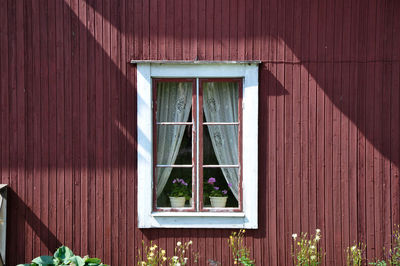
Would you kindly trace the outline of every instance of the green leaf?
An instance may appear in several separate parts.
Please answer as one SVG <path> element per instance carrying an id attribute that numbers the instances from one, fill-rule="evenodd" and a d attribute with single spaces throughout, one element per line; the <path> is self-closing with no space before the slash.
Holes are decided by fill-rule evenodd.
<path id="1" fill-rule="evenodd" d="M 74 256 L 73 252 L 67 247 L 63 246 L 61 246 L 61 247 L 57 249 L 58 250 L 54 253 L 54 257 L 59 259 L 62 263 L 66 260 Z"/>
<path id="2" fill-rule="evenodd" d="M 72 257 L 65 261 L 67 262 L 64 263 L 68 264 L 73 263 L 77 266 L 84 266 L 85 264 L 84 258 L 83 260 L 80 256 L 74 256 Z"/>
<path id="3" fill-rule="evenodd" d="M 32 263 L 35 263 L 39 265 L 54 265 L 53 261 L 53 257 L 51 256 L 42 256 L 38 257 L 32 260 Z"/>
<path id="4" fill-rule="evenodd" d="M 84 261 L 87 263 L 93 263 L 100 264 L 101 263 L 101 259 L 97 258 L 88 258 Z"/>

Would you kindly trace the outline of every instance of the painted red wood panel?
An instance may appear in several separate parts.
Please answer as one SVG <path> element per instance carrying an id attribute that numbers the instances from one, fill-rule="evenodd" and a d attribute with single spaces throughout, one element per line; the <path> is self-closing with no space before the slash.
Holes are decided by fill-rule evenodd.
<path id="1" fill-rule="evenodd" d="M 300 87 L 299 85 L 300 99 L 300 157 L 301 195 L 301 201 L 302 205 L 301 210 L 301 231 L 310 231 L 310 208 L 311 204 L 310 197 L 309 153 L 309 142 L 308 138 L 309 124 L 308 120 L 309 114 L 309 104 L 308 100 L 309 94 L 309 89 L 308 72 L 305 68 L 309 65 L 305 62 L 303 66 L 298 64 L 302 59 L 307 61 L 308 57 L 309 41 L 308 23 L 309 15 L 309 2 L 306 2 L 302 4 L 297 3 L 294 8 L 294 21 L 301 21 L 299 30 L 295 30 L 299 27 L 294 27 L 294 38 L 301 46 L 300 51 L 301 51 L 299 56 L 294 56 L 293 63 L 298 66 L 295 70 L 299 72 Z"/>
<path id="2" fill-rule="evenodd" d="M 357 158 L 358 149 L 357 144 L 357 135 L 358 129 L 356 125 L 350 117 L 357 117 L 357 104 L 353 104 L 358 100 L 357 90 L 351 88 L 355 88 L 357 83 L 357 63 L 352 60 L 353 55 L 358 53 L 358 47 L 357 43 L 358 37 L 355 33 L 357 31 L 358 21 L 358 1 L 351 2 L 351 9 L 350 14 L 351 18 L 350 23 L 350 38 L 349 59 L 351 60 L 349 77 L 350 81 L 349 88 L 345 87 L 349 92 L 349 97 L 348 101 L 350 106 L 349 111 L 350 134 L 349 139 L 349 174 L 350 178 L 349 191 L 349 196 L 350 200 L 349 204 L 350 220 L 350 242 L 354 243 L 358 241 L 358 226 L 352 226 L 354 225 L 358 225 L 358 218 L 357 187 Z M 343 40 L 347 40 L 345 36 Z"/>
<path id="3" fill-rule="evenodd" d="M 72 69 L 72 45 L 71 40 L 73 35 L 71 29 L 71 11 L 70 13 L 71 0 L 69 0 L 64 2 L 63 11 L 64 21 L 64 40 L 65 44 L 64 49 L 66 50 L 65 67 L 65 78 L 64 82 L 65 90 L 65 119 L 65 131 L 64 135 L 65 141 L 64 143 L 65 147 L 65 155 L 64 159 L 65 169 L 65 195 L 64 206 L 65 210 L 64 227 L 64 235 L 65 243 L 68 247 L 73 245 L 73 232 L 72 228 L 73 224 L 73 211 L 72 207 L 73 197 L 72 198 L 73 190 L 73 173 L 72 150 L 72 134 L 73 130 L 72 123 Z"/>
<path id="4" fill-rule="evenodd" d="M 136 236 L 135 227 L 136 229 L 135 218 L 137 211 L 135 210 L 136 204 L 134 204 L 136 198 L 135 187 L 135 181 L 134 177 L 136 165 L 135 154 L 136 146 L 135 135 L 136 131 L 134 127 L 135 123 L 136 98 L 134 91 L 134 84 L 136 84 L 135 68 L 131 67 L 126 67 L 127 98 L 126 123 L 124 135 L 127 139 L 126 146 L 127 144 L 126 158 L 127 162 L 126 166 L 127 192 L 126 198 L 127 202 L 126 205 L 127 209 L 126 211 L 127 227 L 126 244 L 127 242 L 126 251 L 126 261 L 132 261 L 136 256 L 136 250 L 131 248 L 132 247 L 136 246 L 135 240 Z M 130 15 L 133 11 L 134 6 L 132 1 L 127 1 L 126 16 L 126 22 L 127 32 L 131 32 L 133 29 L 132 19 Z M 133 37 L 130 33 L 127 37 L 127 57 L 133 55 Z M 159 49 L 157 49 L 157 55 L 158 53 Z M 110 248 L 106 247 L 105 250 Z M 127 163 L 132 162 L 134 163 Z"/>
<path id="5" fill-rule="evenodd" d="M 343 88 L 343 82 L 345 78 L 343 74 L 343 69 L 346 64 L 340 64 L 334 63 L 334 69 L 333 86 L 334 94 L 333 105 L 334 103 L 333 112 L 333 191 L 334 241 L 334 254 L 338 254 L 335 257 L 335 264 L 340 265 L 345 264 L 346 260 L 344 253 L 344 249 L 349 245 L 342 247 L 345 242 L 342 238 L 342 233 L 344 230 L 342 223 L 342 219 L 343 215 L 342 210 L 342 200 L 345 196 L 342 192 L 342 180 L 347 180 L 347 173 L 341 173 L 341 162 L 345 157 L 345 152 L 341 148 L 342 143 L 345 142 L 345 135 L 346 131 L 342 129 L 341 125 L 342 121 L 341 115 L 342 111 L 340 110 L 346 111 L 343 98 L 345 97 L 342 92 Z M 343 58 L 343 1 L 335 1 L 334 10 L 334 30 L 333 34 L 334 38 L 333 57 L 334 62 L 338 61 L 338 58 Z"/>
<path id="6" fill-rule="evenodd" d="M 8 26 L 8 64 L 9 68 L 8 71 L 9 85 L 12 89 L 8 91 L 9 105 L 9 123 L 6 129 L 9 133 L 9 141 L 8 145 L 9 149 L 9 168 L 8 172 L 9 176 L 9 184 L 14 187 L 17 192 L 18 190 L 18 179 L 17 170 L 18 165 L 17 144 L 18 139 L 16 134 L 13 132 L 17 132 L 17 119 L 16 98 L 17 82 L 16 78 L 17 74 L 16 65 L 17 65 L 16 58 L 16 3 L 12 1 L 8 1 L 8 20 L 9 21 Z M 11 244 L 9 245 L 14 249 L 19 251 L 18 242 L 23 240 L 23 230 L 17 231 L 17 227 L 18 221 L 10 225 L 11 232 L 17 232 L 14 237 L 10 240 Z M 14 201 L 15 207 L 9 213 L 11 216 L 18 217 L 18 210 L 20 207 L 20 202 Z M 20 198 L 24 199 L 23 194 Z M 11 198 L 10 202 L 12 202 Z"/>
<path id="7" fill-rule="evenodd" d="M 340 190 L 341 198 L 341 224 L 342 228 L 341 233 L 342 245 L 342 262 L 344 263 L 346 260 L 344 249 L 356 241 L 355 239 L 351 240 L 351 232 L 352 227 L 350 223 L 351 182 L 352 175 L 351 170 L 351 165 L 354 152 L 350 153 L 353 146 L 354 140 L 351 140 L 351 129 L 352 125 L 348 117 L 341 112 L 340 114 L 341 118 L 341 164 L 340 168 L 341 176 Z M 350 55 L 350 48 L 351 44 L 350 40 L 351 34 L 351 22 L 352 3 L 343 0 L 343 22 L 342 26 L 343 30 L 342 41 L 342 57 L 349 61 Z M 341 89 L 342 105 L 346 113 L 351 113 L 351 90 L 347 89 L 351 86 L 351 64 L 347 63 L 342 66 L 342 74 Z"/>
<path id="8" fill-rule="evenodd" d="M 120 217 L 119 221 L 120 227 L 118 238 L 120 243 L 118 257 L 120 258 L 119 263 L 121 265 L 127 265 L 128 263 L 126 258 L 127 248 L 126 237 L 127 233 L 126 229 L 127 225 L 126 215 L 127 211 L 126 168 L 127 164 L 126 157 L 126 147 L 127 143 L 126 138 L 122 133 L 127 124 L 126 120 L 127 100 L 127 94 L 126 87 L 127 89 L 126 78 L 122 80 L 122 77 L 127 75 L 126 70 L 127 64 L 123 64 L 120 60 L 119 65 L 120 72 L 119 73 L 119 82 L 121 99 L 120 106 L 120 113 L 119 125 L 123 125 L 119 135 L 120 141 L 120 153 L 121 159 L 119 159 L 120 167 L 119 165 L 120 175 L 120 192 L 118 193 L 120 205 L 118 216 Z M 121 17 L 120 50 L 120 58 L 126 58 L 126 34 L 123 33 L 126 32 L 126 1 L 121 1 L 119 8 L 119 12 Z"/>
<path id="9" fill-rule="evenodd" d="M 60 242 L 65 243 L 65 220 L 66 210 L 64 204 L 64 200 L 66 200 L 66 196 L 65 192 L 66 188 L 65 175 L 66 170 L 65 159 L 66 154 L 65 139 L 66 132 L 65 103 L 67 92 L 65 85 L 66 71 L 66 62 L 70 57 L 69 52 L 66 48 L 67 41 L 65 37 L 64 28 L 65 21 L 56 21 L 56 17 L 63 17 L 63 1 L 55 1 L 55 7 L 50 8 L 50 1 L 49 4 L 49 10 L 54 9 L 56 10 L 50 15 L 53 22 L 49 22 L 49 30 L 49 36 L 55 36 L 51 43 L 61 43 L 57 46 L 53 45 L 50 46 L 55 47 L 55 57 L 52 61 L 52 66 L 49 66 L 49 70 L 55 68 L 56 72 L 50 70 L 50 74 L 55 74 L 56 82 L 57 86 L 49 89 L 52 91 L 51 103 L 52 109 L 55 114 L 55 120 L 53 124 L 55 127 L 50 129 L 51 138 L 53 145 L 49 148 L 52 152 L 51 159 L 55 161 L 55 165 L 54 169 L 50 169 L 50 173 L 54 173 L 55 178 L 50 177 L 50 182 L 52 182 L 51 190 L 55 189 L 57 192 L 55 202 L 52 198 L 49 202 L 54 202 L 52 210 L 52 218 L 50 222 L 54 221 L 56 228 L 56 235 Z M 58 210 L 63 213 L 58 214 Z M 51 26 L 53 23 L 55 27 Z"/>
<path id="10" fill-rule="evenodd" d="M 88 83 L 87 81 L 88 63 L 87 48 L 88 50 L 87 41 L 88 37 L 87 26 L 87 5 L 85 1 L 80 1 L 78 14 L 80 23 L 82 24 L 79 29 L 79 42 L 80 63 L 79 61 L 80 71 L 79 78 L 80 80 L 79 89 L 80 109 L 80 159 L 81 157 L 80 166 L 81 184 L 80 188 L 81 202 L 81 210 L 80 215 L 81 233 L 80 238 L 81 248 L 81 252 L 87 254 L 88 252 L 88 231 L 89 227 L 88 220 L 88 197 L 87 193 L 88 183 L 88 146 L 87 142 L 88 126 L 87 128 L 88 120 L 88 108 L 87 101 L 88 97 L 87 88 Z"/>
<path id="11" fill-rule="evenodd" d="M 40 116 L 41 124 L 39 129 L 40 135 L 40 140 L 41 152 L 40 156 L 41 158 L 40 173 L 39 171 L 41 192 L 39 195 L 40 197 L 40 222 L 44 225 L 40 227 L 41 234 L 41 238 L 46 240 L 40 242 L 40 248 L 42 253 L 47 253 L 52 251 L 51 244 L 54 243 L 53 239 L 48 239 L 52 228 L 53 235 L 55 231 L 50 224 L 49 206 L 50 208 L 49 198 L 56 198 L 56 193 L 46 194 L 50 187 L 49 176 L 50 161 L 49 142 L 50 138 L 49 134 L 50 130 L 50 118 L 49 113 L 50 109 L 49 98 L 49 62 L 49 43 L 48 24 L 49 14 L 48 3 L 44 1 L 39 1 L 39 13 L 41 14 L 39 18 L 40 31 L 39 35 L 40 49 L 40 84 L 39 88 L 41 105 L 40 106 Z M 56 84 L 53 80 L 52 87 L 53 89 Z M 54 119 L 54 112 L 51 118 Z M 52 74 L 55 74 L 52 68 Z M 56 100 L 53 98 L 52 102 Z M 52 49 L 56 49 L 53 46 Z"/>
<path id="12" fill-rule="evenodd" d="M 95 31 L 94 38 L 96 43 L 94 51 L 95 55 L 93 60 L 95 64 L 94 68 L 95 70 L 95 96 L 96 94 L 94 111 L 95 131 L 96 133 L 95 140 L 95 200 L 94 204 L 96 225 L 94 227 L 96 231 L 103 230 L 104 218 L 103 210 L 104 208 L 104 155 L 104 119 L 104 112 L 106 109 L 104 105 L 103 81 L 102 77 L 103 71 L 103 61 L 105 57 L 103 48 L 103 18 L 101 14 L 103 13 L 103 2 L 95 2 L 95 8 L 98 12 L 95 13 L 94 24 L 95 22 Z M 96 234 L 95 241 L 95 245 L 96 255 L 99 256 L 104 257 L 104 234 Z"/>
<path id="13" fill-rule="evenodd" d="M 386 204 L 384 203 L 391 202 L 391 165 L 390 161 L 385 159 L 384 155 L 382 155 L 382 159 L 384 167 L 383 178 L 383 195 L 382 199 L 383 217 L 383 238 L 385 250 L 389 250 L 392 239 L 389 235 L 392 229 L 391 222 L 392 218 L 391 211 L 392 203 Z M 386 28 L 387 30 L 383 32 L 384 37 L 387 41 L 383 42 L 381 47 L 386 50 L 382 52 L 384 59 L 392 57 L 393 53 L 393 2 L 385 2 L 382 12 L 383 18 L 383 22 L 382 29 Z M 384 63 L 383 76 L 383 93 L 382 102 L 383 110 L 381 116 L 382 118 L 386 117 L 390 117 L 391 111 L 391 99 L 392 71 L 393 63 L 389 61 Z M 382 148 L 384 152 L 388 154 L 391 161 L 391 142 L 391 137 L 385 138 L 386 132 L 390 131 L 390 123 L 385 123 L 381 129 L 382 130 L 383 144 Z"/>
<path id="14" fill-rule="evenodd" d="M 309 227 L 312 230 L 317 228 L 317 177 L 318 179 L 317 172 L 317 112 L 318 108 L 317 101 L 317 85 L 315 77 L 308 73 L 306 76 L 308 77 L 308 113 L 309 129 L 308 134 L 309 156 L 308 165 L 309 163 L 309 213 Z M 317 15 L 318 5 L 316 1 L 310 1 L 308 24 L 309 27 L 308 32 L 309 44 L 307 52 L 302 54 L 302 58 L 307 58 L 312 61 L 315 56 L 312 56 L 317 46 L 317 37 L 312 33 L 316 32 L 318 24 L 317 23 L 318 18 Z M 308 67 L 309 71 L 315 73 L 317 69 L 316 64 L 312 62 L 309 62 Z"/>
<path id="15" fill-rule="evenodd" d="M 86 142 L 87 140 L 87 153 L 88 157 L 87 164 L 87 187 L 86 191 L 87 203 L 87 214 L 88 224 L 91 219 L 95 219 L 96 201 L 96 197 L 95 193 L 96 187 L 96 161 L 95 154 L 96 150 L 95 143 L 97 132 L 95 123 L 96 121 L 95 102 L 97 97 L 96 92 L 96 78 L 95 74 L 96 64 L 96 58 L 95 49 L 97 44 L 95 38 L 95 15 L 96 1 L 91 0 L 87 1 L 88 6 L 87 11 L 87 28 L 88 32 L 87 47 L 87 55 L 88 59 L 87 68 L 87 113 L 88 117 Z M 96 227 L 89 224 L 87 232 L 88 234 L 88 254 L 94 254 L 96 247 Z"/>
<path id="16" fill-rule="evenodd" d="M 1 19 L 0 31 L 3 37 L 0 40 L 0 55 L 1 59 L 0 64 L 0 69 L 1 73 L 0 80 L 1 99 L 0 99 L 2 108 L 1 109 L 1 123 L 0 127 L 1 131 L 1 147 L 2 149 L 0 153 L 1 155 L 1 176 L 0 180 L 4 183 L 5 182 L 9 182 L 8 173 L 9 166 L 8 162 L 9 158 L 8 151 L 8 136 L 7 132 L 9 116 L 8 118 L 8 88 L 8 68 L 8 23 L 7 8 L 3 8 L 0 10 L 1 14 L 0 21 Z M 8 8 L 6 0 L 2 0 L 1 5 Z"/>
<path id="17" fill-rule="evenodd" d="M 315 66 L 317 70 L 315 74 L 317 86 L 317 94 L 316 98 L 317 106 L 317 115 L 316 119 L 317 125 L 316 133 L 317 137 L 317 187 L 316 185 L 317 193 L 317 228 L 320 229 L 324 237 L 321 243 L 321 249 L 327 250 L 326 240 L 327 234 L 326 227 L 325 210 L 329 201 L 325 198 L 325 184 L 326 180 L 325 175 L 325 165 L 326 159 L 324 155 L 324 151 L 325 137 L 324 133 L 325 129 L 325 76 L 326 78 L 325 64 L 318 64 L 318 61 L 325 62 L 324 45 L 325 41 L 326 15 L 326 1 L 319 1 L 316 10 L 318 20 L 317 27 L 317 35 L 313 35 L 317 40 L 316 53 L 310 55 L 312 59 L 314 57 Z"/>
<path id="18" fill-rule="evenodd" d="M 260 98 L 266 99 L 269 91 L 269 75 L 268 77 L 269 66 L 266 64 L 262 64 L 260 71 Z M 269 115 L 266 111 L 270 103 L 269 101 L 264 105 L 260 107 L 260 111 L 259 124 L 263 125 L 267 124 L 269 120 Z M 259 248 L 261 253 L 258 258 L 258 262 L 265 264 L 265 259 L 267 256 L 269 250 L 266 247 L 266 243 L 260 239 Z M 268 228 L 267 213 L 265 212 L 260 214 L 260 221 L 262 221 L 263 232 L 266 234 L 266 229 Z M 268 140 L 269 139 L 265 138 L 259 141 L 259 152 L 268 149 Z M 259 202 L 267 202 L 268 198 L 267 193 L 259 193 Z M 267 189 L 267 181 L 267 179 L 259 180 L 259 187 L 263 189 Z M 259 161 L 265 164 L 267 163 L 267 157 L 264 153 L 264 155 L 260 156 Z M 265 177 L 268 173 L 266 168 L 258 170 L 262 173 Z M 263 134 L 266 134 L 268 129 L 264 127 L 262 130 Z M 254 252 L 258 252 L 257 248 Z"/>
<path id="19" fill-rule="evenodd" d="M 32 211 L 33 207 L 33 184 L 34 186 L 33 177 L 33 156 L 34 152 L 33 147 L 33 133 L 26 136 L 26 168 L 31 170 L 26 170 L 26 174 L 24 178 L 26 178 L 26 207 L 24 206 L 26 218 L 25 221 L 25 234 L 26 232 L 25 241 L 26 244 L 25 249 L 25 257 L 33 257 L 33 242 L 34 230 L 30 223 L 33 217 Z M 32 27 L 28 27 L 24 32 L 25 47 L 24 53 L 26 57 L 24 66 L 25 82 L 30 85 L 26 87 L 26 108 L 25 112 L 26 118 L 26 124 L 25 133 L 28 128 L 33 128 L 33 90 L 32 86 L 33 82 L 33 36 Z M 32 4 L 30 3 L 24 6 L 24 29 L 28 25 L 32 25 Z M 1 131 L 1 124 L 0 126 L 0 133 Z M 1 148 L 1 141 L 0 143 L 0 150 Z"/>
<path id="20" fill-rule="evenodd" d="M 17 175 L 16 177 L 18 194 L 21 195 L 21 201 L 18 205 L 18 211 L 17 215 L 18 219 L 17 228 L 21 228 L 18 238 L 17 247 L 18 252 L 25 255 L 25 250 L 24 246 L 18 244 L 19 241 L 25 241 L 28 232 L 25 229 L 26 214 L 25 209 L 24 202 L 26 202 L 26 174 L 25 170 L 26 160 L 26 155 L 25 151 L 26 145 L 25 131 L 26 123 L 26 112 L 25 81 L 24 75 L 19 79 L 16 78 L 16 98 L 15 102 L 16 116 L 15 115 L 17 132 L 13 134 L 17 139 L 16 148 L 16 152 L 17 166 L 15 170 Z M 23 3 L 16 3 L 15 11 L 16 21 L 16 32 L 15 41 L 16 51 L 24 51 L 25 47 L 24 20 L 25 20 Z M 24 53 L 20 53 L 16 52 L 15 59 L 15 69 L 16 73 L 24 73 L 25 59 Z M 28 249 L 31 245 L 27 245 Z M 19 111 L 17 108 L 18 105 Z"/>
<path id="21" fill-rule="evenodd" d="M 120 173 L 119 169 L 120 149 L 119 145 L 120 141 L 118 127 L 115 126 L 120 124 L 120 109 L 119 105 L 121 100 L 120 93 L 119 72 L 120 42 L 118 28 L 120 26 L 118 18 L 118 3 L 110 0 L 110 22 L 112 26 L 111 28 L 110 39 L 111 48 L 110 57 L 112 63 L 110 71 L 111 71 L 110 78 L 110 92 L 112 95 L 110 100 L 111 110 L 111 176 L 110 174 L 111 182 L 111 243 L 112 247 L 118 250 L 119 248 L 119 243 L 118 238 L 120 230 L 118 212 L 119 214 L 119 196 L 118 194 L 120 190 Z M 145 51 L 149 49 L 147 44 L 146 48 L 144 44 L 148 43 L 148 33 L 146 36 L 145 25 L 147 24 L 145 20 L 143 20 L 143 56 L 145 56 Z M 113 265 L 118 265 L 120 258 L 118 252 L 112 252 L 110 263 Z"/>
<path id="22" fill-rule="evenodd" d="M 48 53 L 49 83 L 57 86 L 49 86 L 47 93 L 50 100 L 48 104 L 49 111 L 46 113 L 52 113 L 53 115 L 49 116 L 47 121 L 49 127 L 48 132 L 49 154 L 50 160 L 48 172 L 49 172 L 48 180 L 49 190 L 57 193 L 48 193 L 49 233 L 53 234 L 63 242 L 63 238 L 59 236 L 62 232 L 62 228 L 59 228 L 61 219 L 57 217 L 57 210 L 63 211 L 62 200 L 64 197 L 63 185 L 59 186 L 57 184 L 59 180 L 62 185 L 63 173 L 65 169 L 63 164 L 64 148 L 64 141 L 59 137 L 58 132 L 64 132 L 62 112 L 63 112 L 63 104 L 64 84 L 63 80 L 64 70 L 64 61 L 63 36 L 62 32 L 63 24 L 61 21 L 56 21 L 56 17 L 62 17 L 62 1 L 53 1 L 48 3 L 48 42 L 49 46 Z M 56 245 L 54 237 L 49 244 L 54 249 Z M 65 213 L 59 216 L 64 217 Z M 61 45 L 56 46 L 57 42 Z"/>
<path id="23" fill-rule="evenodd" d="M 326 265 L 344 265 L 344 249 L 356 241 L 367 243 L 367 258 L 372 259 L 383 256 L 382 247 L 390 247 L 392 230 L 400 221 L 399 149 L 400 145 L 400 60 L 400 25 L 398 1 L 320 0 L 299 1 L 255 0 L 158 1 L 60 0 L 20 1 L 0 0 L 0 182 L 11 184 L 7 249 L 8 264 L 14 265 L 54 251 L 61 243 L 70 246 L 76 253 L 101 257 L 110 265 L 127 265 L 136 259 L 136 247 L 153 240 L 171 255 L 177 240 L 193 240 L 203 266 L 211 258 L 229 266 L 231 257 L 226 241 L 231 230 L 141 230 L 137 229 L 136 118 L 136 67 L 128 63 L 131 59 L 190 60 L 250 60 L 263 59 L 260 66 L 259 165 L 259 229 L 247 232 L 246 241 L 258 265 L 291 265 L 291 234 L 306 231 L 313 234 L 320 227 L 323 237 L 321 246 L 326 253 Z"/>
<path id="24" fill-rule="evenodd" d="M 104 206 L 103 213 L 104 217 L 103 224 L 104 256 L 104 260 L 111 261 L 112 253 L 111 232 L 112 234 L 111 226 L 112 222 L 111 209 L 111 186 L 112 182 L 111 177 L 111 129 L 113 125 L 111 117 L 111 90 L 110 79 L 112 64 L 110 64 L 111 45 L 110 41 L 111 27 L 110 21 L 103 21 L 103 44 L 102 48 L 103 64 L 103 71 L 102 76 L 104 99 L 103 106 L 104 110 L 103 111 L 104 141 L 103 145 L 104 161 L 104 179 L 103 196 Z M 110 18 L 110 1 L 103 1 L 103 13 L 105 18 Z M 134 52 L 133 48 L 132 55 Z"/>
<path id="25" fill-rule="evenodd" d="M 71 63 L 72 67 L 71 72 L 71 89 L 72 99 L 71 108 L 72 122 L 71 126 L 72 136 L 71 144 L 72 148 L 72 188 L 72 198 L 71 202 L 72 214 L 72 224 L 71 228 L 72 232 L 72 250 L 80 250 L 81 247 L 80 236 L 81 227 L 80 218 L 81 196 L 80 191 L 81 182 L 80 175 L 80 132 L 80 94 L 79 96 L 80 91 L 72 88 L 79 88 L 79 76 L 80 72 L 79 63 L 79 34 L 80 22 L 78 16 L 77 16 L 79 8 L 78 4 L 78 0 L 72 0 L 70 3 L 70 12 L 68 12 L 68 7 L 66 7 L 66 12 L 70 14 L 71 18 Z"/>
<path id="26" fill-rule="evenodd" d="M 31 256 L 40 253 L 40 227 L 40 190 L 41 192 L 40 183 L 40 164 L 41 160 L 40 139 L 40 83 L 39 75 L 40 71 L 40 52 L 39 48 L 40 43 L 39 32 L 39 5 L 32 5 L 32 39 L 33 43 L 32 47 L 33 59 L 33 80 L 31 85 L 33 93 L 32 100 L 32 113 L 33 117 L 32 128 L 28 129 L 31 133 L 33 141 L 33 152 L 31 156 L 33 157 L 33 166 L 31 170 L 33 173 L 33 201 L 31 226 L 34 232 L 32 245 L 33 247 Z"/>
<path id="27" fill-rule="evenodd" d="M 399 139 L 395 137 L 394 132 L 399 129 L 399 106 L 394 103 L 400 98 L 399 92 L 400 84 L 399 80 L 400 74 L 400 63 L 396 61 L 392 63 L 391 94 L 390 100 L 391 98 L 391 124 L 390 128 L 391 144 L 391 163 L 391 198 L 392 230 L 395 225 L 400 223 L 399 206 L 399 197 L 400 195 L 398 178 L 399 176 L 399 167 L 397 162 L 400 160 L 399 153 L 399 145 L 400 147 Z M 395 15 L 394 11 L 400 6 L 399 3 L 394 2 L 392 16 L 392 20 L 393 25 L 392 32 L 392 55 L 391 55 L 394 60 L 398 60 L 400 55 L 395 46 L 400 40 L 399 31 L 400 33 L 400 19 Z"/>

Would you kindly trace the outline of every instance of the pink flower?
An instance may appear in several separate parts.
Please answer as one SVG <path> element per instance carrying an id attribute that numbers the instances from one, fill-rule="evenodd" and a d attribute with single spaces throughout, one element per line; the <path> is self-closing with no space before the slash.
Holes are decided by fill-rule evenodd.
<path id="1" fill-rule="evenodd" d="M 219 190 L 219 187 L 214 187 L 215 190 Z"/>
<path id="2" fill-rule="evenodd" d="M 227 194 L 227 190 L 223 190 L 222 192 L 225 196 Z"/>
<path id="3" fill-rule="evenodd" d="M 232 187 L 232 184 L 230 183 L 228 183 L 228 187 Z"/>
<path id="4" fill-rule="evenodd" d="M 216 179 L 212 177 L 211 176 L 208 180 L 208 183 L 211 184 L 215 183 L 216 181 Z"/>

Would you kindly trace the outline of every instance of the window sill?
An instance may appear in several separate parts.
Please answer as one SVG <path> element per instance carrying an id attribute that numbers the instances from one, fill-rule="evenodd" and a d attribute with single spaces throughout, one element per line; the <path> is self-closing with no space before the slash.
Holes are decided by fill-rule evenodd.
<path id="1" fill-rule="evenodd" d="M 143 224 L 139 223 L 139 228 L 217 228 L 222 229 L 220 228 L 228 229 L 226 228 L 237 229 L 243 228 L 248 229 L 258 229 L 257 223 L 251 222 L 247 216 L 243 213 L 203 213 L 195 213 L 159 212 L 154 212 L 156 213 L 151 213 Z"/>
<path id="2" fill-rule="evenodd" d="M 153 212 L 152 215 L 154 217 L 241 217 L 245 217 L 245 213 L 241 212 L 197 212 L 199 213 L 191 212 Z"/>

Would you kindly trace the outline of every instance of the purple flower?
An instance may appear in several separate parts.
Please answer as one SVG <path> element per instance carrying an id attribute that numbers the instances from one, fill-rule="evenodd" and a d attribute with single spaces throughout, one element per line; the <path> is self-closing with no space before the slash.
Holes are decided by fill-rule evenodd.
<path id="1" fill-rule="evenodd" d="M 211 184 L 215 183 L 216 181 L 216 179 L 212 177 L 211 176 L 208 180 L 208 183 Z"/>
<path id="2" fill-rule="evenodd" d="M 232 184 L 230 183 L 228 183 L 228 187 L 232 187 Z"/>
<path id="3" fill-rule="evenodd" d="M 214 187 L 215 190 L 219 190 L 219 187 Z"/>
<path id="4" fill-rule="evenodd" d="M 187 186 L 189 185 L 185 182 L 182 182 L 183 185 Z"/>
<path id="5" fill-rule="evenodd" d="M 223 190 L 222 192 L 225 196 L 227 194 L 227 190 Z"/>
<path id="6" fill-rule="evenodd" d="M 174 183 L 174 185 L 177 181 L 177 179 L 174 179 L 172 183 Z"/>

